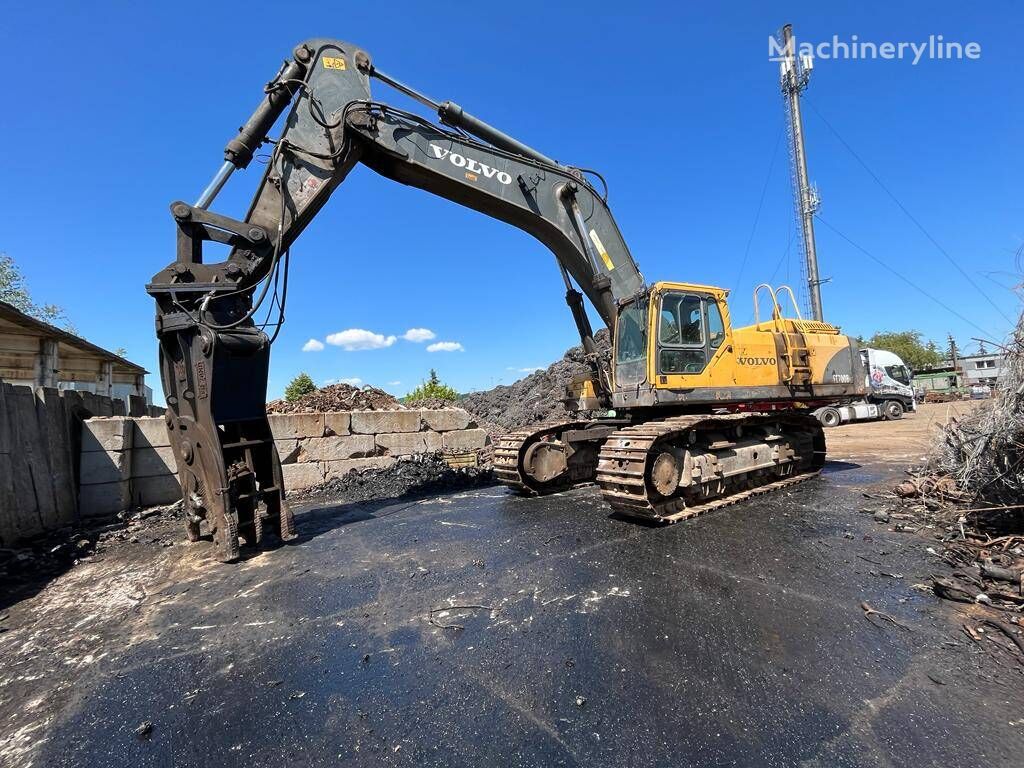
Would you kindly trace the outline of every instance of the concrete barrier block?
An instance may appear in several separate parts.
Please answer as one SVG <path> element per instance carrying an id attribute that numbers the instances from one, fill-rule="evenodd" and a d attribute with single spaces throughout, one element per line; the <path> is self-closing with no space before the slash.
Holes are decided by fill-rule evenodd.
<path id="1" fill-rule="evenodd" d="M 164 418 L 142 417 L 132 419 L 134 425 L 133 448 L 159 448 L 171 446 L 170 439 Z"/>
<path id="2" fill-rule="evenodd" d="M 134 479 L 176 475 L 177 470 L 176 463 L 172 448 L 168 447 L 160 448 L 136 448 L 132 451 L 131 464 L 131 472 Z"/>
<path id="3" fill-rule="evenodd" d="M 81 453 L 80 470 L 80 485 L 86 485 L 103 484 L 129 480 L 131 476 L 131 450 L 124 451 L 93 451 Z"/>
<path id="4" fill-rule="evenodd" d="M 325 423 L 323 414 L 271 414 L 268 419 L 274 439 L 323 437 L 324 433 Z"/>
<path id="5" fill-rule="evenodd" d="M 305 463 L 293 464 L 281 466 L 286 490 L 291 491 L 305 490 L 318 485 L 322 483 L 324 479 L 321 462 L 309 462 Z"/>
<path id="6" fill-rule="evenodd" d="M 285 439 L 275 440 L 275 444 L 282 464 L 290 464 L 294 463 L 298 460 L 300 441 L 295 438 L 291 439 Z"/>
<path id="7" fill-rule="evenodd" d="M 477 428 L 478 429 L 467 429 L 443 433 L 443 439 L 444 451 L 454 452 L 480 450 L 486 446 L 488 437 L 485 430 Z"/>
<path id="8" fill-rule="evenodd" d="M 79 514 L 84 518 L 109 517 L 130 507 L 130 484 L 128 480 L 114 482 L 80 486 L 79 494 Z"/>
<path id="9" fill-rule="evenodd" d="M 432 432 L 418 432 L 416 433 L 400 433 L 380 434 L 376 435 L 376 443 L 387 455 L 396 456 L 404 456 L 437 451 L 442 449 L 442 440 L 440 434 Z"/>
<path id="10" fill-rule="evenodd" d="M 391 456 L 374 456 L 370 457 L 325 462 L 324 467 L 326 480 L 342 476 L 351 471 L 369 469 L 381 469 L 393 465 L 396 459 Z"/>
<path id="11" fill-rule="evenodd" d="M 135 506 L 144 507 L 169 504 L 176 502 L 181 498 L 181 490 L 179 481 L 176 475 L 167 474 L 162 476 L 142 477 L 133 478 L 131 485 L 131 495 Z"/>
<path id="12" fill-rule="evenodd" d="M 421 411 L 352 411 L 351 416 L 351 429 L 353 433 L 367 434 L 400 433 L 419 432 L 421 425 Z"/>
<path id="13" fill-rule="evenodd" d="M 347 435 L 351 433 L 351 414 L 347 412 L 330 412 L 324 414 L 325 422 L 325 436 L 338 435 Z"/>
<path id="14" fill-rule="evenodd" d="M 298 463 L 313 461 L 331 461 L 370 456 L 375 453 L 375 443 L 372 435 L 355 435 L 312 438 L 300 442 Z"/>
<path id="15" fill-rule="evenodd" d="M 125 417 L 109 417 L 107 418 L 92 418 L 84 421 L 82 427 L 82 452 L 92 452 L 121 451 L 130 449 L 132 444 L 132 438 L 134 431 L 132 421 Z"/>
<path id="16" fill-rule="evenodd" d="M 471 416 L 467 411 L 457 408 L 447 408 L 449 409 L 426 410 L 422 411 L 422 417 L 426 424 L 428 429 L 438 432 L 445 432 L 465 429 L 471 425 Z"/>

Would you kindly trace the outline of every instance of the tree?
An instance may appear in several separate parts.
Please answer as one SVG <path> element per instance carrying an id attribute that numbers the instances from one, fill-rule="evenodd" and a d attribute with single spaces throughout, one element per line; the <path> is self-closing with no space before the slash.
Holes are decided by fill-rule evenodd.
<path id="1" fill-rule="evenodd" d="M 285 387 L 285 400 L 289 402 L 293 402 L 298 400 L 305 395 L 318 390 L 311 377 L 306 372 L 301 372 Z"/>
<path id="2" fill-rule="evenodd" d="M 453 401 L 458 399 L 458 394 L 455 389 L 441 382 L 435 370 L 430 368 L 428 380 L 424 381 L 404 398 L 408 402 L 431 399 L 436 400 Z"/>
<path id="3" fill-rule="evenodd" d="M 919 370 L 924 367 L 941 363 L 943 358 L 935 343 L 931 341 L 926 344 L 922 343 L 922 334 L 916 330 L 877 332 L 865 342 L 866 346 L 890 351 L 896 354 L 913 370 Z"/>
<path id="4" fill-rule="evenodd" d="M 12 257 L 0 252 L 0 300 L 13 306 L 21 312 L 53 325 L 58 325 L 73 333 L 74 328 L 61 307 L 52 304 L 40 305 L 35 304 L 28 289 L 26 281 Z"/>

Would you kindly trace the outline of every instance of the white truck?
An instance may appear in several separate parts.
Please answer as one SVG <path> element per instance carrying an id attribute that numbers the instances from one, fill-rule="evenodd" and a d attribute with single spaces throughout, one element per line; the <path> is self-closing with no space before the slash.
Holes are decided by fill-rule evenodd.
<path id="1" fill-rule="evenodd" d="M 916 403 L 909 369 L 898 355 L 885 350 L 867 348 L 860 351 L 864 366 L 868 393 L 863 400 L 845 405 L 829 406 L 817 409 L 814 414 L 824 427 L 833 427 L 849 421 L 884 419 L 889 420 L 900 419 L 906 411 L 916 411 Z"/>

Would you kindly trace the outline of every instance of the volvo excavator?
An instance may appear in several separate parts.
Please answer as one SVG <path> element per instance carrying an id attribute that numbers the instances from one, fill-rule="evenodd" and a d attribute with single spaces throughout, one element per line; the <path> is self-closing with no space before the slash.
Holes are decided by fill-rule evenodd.
<path id="1" fill-rule="evenodd" d="M 438 102 L 380 70 L 365 50 L 341 40 L 311 39 L 298 46 L 266 85 L 258 107 L 225 148 L 223 164 L 195 203 L 174 202 L 170 209 L 177 226 L 177 258 L 146 285 L 156 302 L 161 376 L 167 403 L 166 421 L 178 467 L 190 539 L 196 540 L 206 526 L 223 561 L 237 560 L 242 546 L 257 546 L 269 532 L 286 541 L 297 536 L 265 407 L 270 348 L 284 317 L 290 247 L 356 164 L 501 220 L 530 233 L 554 254 L 591 372 L 572 383 L 565 394 L 568 416 L 501 437 L 494 450 L 497 478 L 522 494 L 547 494 L 595 481 L 613 511 L 635 518 L 669 523 L 816 475 L 824 465 L 825 439 L 812 409 L 862 396 L 864 377 L 856 343 L 830 324 L 801 319 L 792 291 L 760 286 L 753 297 L 769 303 L 771 315 L 747 327 L 733 327 L 725 289 L 681 282 L 645 282 L 608 207 L 606 186 L 601 175 L 551 158 L 477 118 L 452 101 Z M 262 146 L 266 168 L 246 216 L 241 221 L 209 210 L 233 171 L 246 168 Z M 434 120 L 371 98 L 370 83 L 382 82 L 432 111 Z M 611 356 L 596 343 L 584 296 L 611 333 Z M 795 318 L 784 315 L 780 301 L 788 294 Z M 215 262 L 208 251 L 219 246 L 228 257 Z M 287 110 L 278 138 L 268 135 Z M 264 305 L 269 319 L 256 318 Z"/>

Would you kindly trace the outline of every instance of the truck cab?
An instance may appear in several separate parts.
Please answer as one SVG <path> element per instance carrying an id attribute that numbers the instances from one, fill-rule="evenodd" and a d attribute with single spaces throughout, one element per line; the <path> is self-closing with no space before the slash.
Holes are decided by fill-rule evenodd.
<path id="1" fill-rule="evenodd" d="M 865 371 L 868 393 L 865 399 L 879 407 L 880 415 L 887 420 L 900 419 L 906 411 L 916 411 L 916 404 L 911 379 L 910 369 L 899 356 L 892 352 L 885 350 L 866 348 L 860 351 Z"/>

